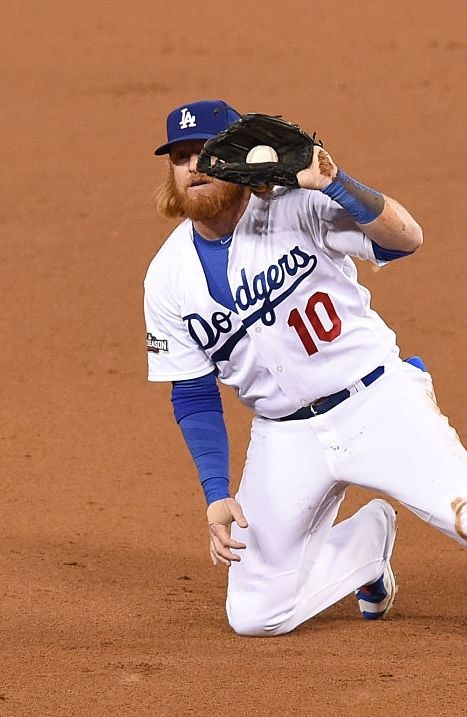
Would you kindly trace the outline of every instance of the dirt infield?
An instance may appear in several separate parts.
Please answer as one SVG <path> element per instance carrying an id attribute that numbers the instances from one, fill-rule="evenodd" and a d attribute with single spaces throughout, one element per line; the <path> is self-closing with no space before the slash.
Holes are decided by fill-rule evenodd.
<path id="1" fill-rule="evenodd" d="M 0 232 L 2 310 L 1 393 L 1 482 L 0 717 L 239 715 L 466 715 L 467 584 L 465 551 L 402 510 L 394 564 L 401 585 L 396 607 L 387 622 L 369 624 L 361 620 L 351 596 L 288 636 L 266 640 L 239 638 L 229 629 L 224 616 L 225 571 L 211 567 L 207 548 L 203 497 L 171 413 L 168 386 L 147 384 L 141 283 L 149 261 L 173 225 L 155 215 L 150 196 L 164 174 L 164 163 L 151 154 L 163 138 L 165 117 L 170 108 L 189 100 L 221 96 L 240 110 L 281 114 L 321 136 L 337 162 L 354 175 L 405 203 L 425 229 L 425 245 L 417 255 L 376 272 L 362 264 L 358 271 L 373 293 L 373 305 L 398 332 L 402 354 L 421 354 L 434 375 L 438 401 L 465 442 L 467 438 L 465 228 L 466 101 L 462 79 L 465 75 L 467 6 L 463 0 L 379 3 L 362 1 L 264 3 L 162 0 L 18 0 L 3 3 L 1 29 L 2 138 Z M 223 394 L 230 433 L 234 483 L 239 479 L 251 418 L 228 391 Z M 351 490 L 342 515 L 350 514 L 370 496 Z"/>

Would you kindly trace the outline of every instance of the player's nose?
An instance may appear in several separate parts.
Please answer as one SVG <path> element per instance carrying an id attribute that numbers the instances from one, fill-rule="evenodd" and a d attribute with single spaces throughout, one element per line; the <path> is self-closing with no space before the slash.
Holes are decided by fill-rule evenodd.
<path id="1" fill-rule="evenodd" d="M 192 173 L 196 171 L 197 163 L 199 155 L 199 152 L 192 152 L 189 159 L 189 169 Z"/>

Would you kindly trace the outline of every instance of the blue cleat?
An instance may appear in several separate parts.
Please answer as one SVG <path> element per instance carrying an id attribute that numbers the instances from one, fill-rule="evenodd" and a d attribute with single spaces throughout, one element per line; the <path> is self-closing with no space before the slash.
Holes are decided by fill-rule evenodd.
<path id="1" fill-rule="evenodd" d="M 395 577 L 390 564 L 388 560 L 383 575 L 375 582 L 361 587 L 355 592 L 362 617 L 369 620 L 374 620 L 384 618 L 392 607 L 394 603 L 395 598 L 398 588 Z"/>

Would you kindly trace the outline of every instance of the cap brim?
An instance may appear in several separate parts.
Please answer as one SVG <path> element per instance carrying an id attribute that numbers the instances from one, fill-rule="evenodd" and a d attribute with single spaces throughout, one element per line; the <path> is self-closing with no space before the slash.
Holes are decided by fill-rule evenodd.
<path id="1" fill-rule="evenodd" d="M 185 137 L 167 143 L 161 146 L 154 151 L 154 155 L 161 155 L 168 154 L 171 148 L 175 145 L 190 141 L 205 140 L 209 139 L 215 135 L 212 134 L 201 133 L 194 135 L 188 135 Z"/>

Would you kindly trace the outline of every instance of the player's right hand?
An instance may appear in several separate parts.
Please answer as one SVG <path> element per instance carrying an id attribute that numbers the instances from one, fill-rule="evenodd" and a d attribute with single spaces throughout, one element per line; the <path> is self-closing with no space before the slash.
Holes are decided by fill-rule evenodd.
<path id="1" fill-rule="evenodd" d="M 329 154 L 324 148 L 316 147 L 313 156 L 312 161 L 309 167 L 297 173 L 297 180 L 300 187 L 308 189 L 323 190 L 333 182 L 337 176 L 338 168 Z"/>
<path id="2" fill-rule="evenodd" d="M 207 516 L 209 527 L 210 551 L 212 562 L 216 566 L 219 562 L 229 567 L 232 561 L 240 561 L 240 558 L 237 554 L 232 552 L 231 548 L 238 550 L 245 549 L 245 544 L 235 541 L 230 537 L 231 529 L 231 524 L 235 521 L 240 527 L 245 528 L 249 526 L 240 505 L 234 498 L 226 498 L 221 500 L 215 501 L 208 506 L 207 511 Z"/>

